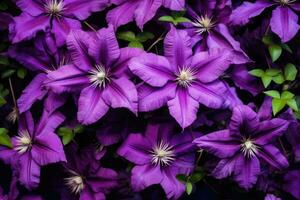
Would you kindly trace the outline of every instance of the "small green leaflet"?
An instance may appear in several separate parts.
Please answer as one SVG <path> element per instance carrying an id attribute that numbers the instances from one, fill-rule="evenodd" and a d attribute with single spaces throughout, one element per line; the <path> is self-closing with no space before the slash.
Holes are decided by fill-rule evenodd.
<path id="1" fill-rule="evenodd" d="M 144 48 L 142 43 L 143 43 L 154 38 L 154 35 L 152 33 L 148 32 L 142 32 L 136 35 L 134 32 L 130 31 L 124 31 L 126 32 L 121 32 L 117 34 L 117 38 L 122 40 L 127 41 L 129 42 L 128 46 L 130 47 L 139 48 L 143 49 Z"/>
<path id="2" fill-rule="evenodd" d="M 5 146 L 10 148 L 14 147 L 13 146 L 11 142 L 11 140 L 8 134 L 8 130 L 4 128 L 0 128 L 0 145 Z"/>

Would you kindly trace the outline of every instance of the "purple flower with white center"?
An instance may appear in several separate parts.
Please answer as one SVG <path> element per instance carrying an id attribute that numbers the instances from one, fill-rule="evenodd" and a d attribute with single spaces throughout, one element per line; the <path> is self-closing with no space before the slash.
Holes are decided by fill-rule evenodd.
<path id="1" fill-rule="evenodd" d="M 286 130 L 288 126 L 287 121 L 276 118 L 270 120 L 260 121 L 257 114 L 249 107 L 244 105 L 242 106 L 238 106 L 234 108 L 231 120 L 228 129 L 217 131 L 201 137 L 194 140 L 198 147 L 207 151 L 222 159 L 220 161 L 212 173 L 218 179 L 224 178 L 233 174 L 234 181 L 237 181 L 240 186 L 246 189 L 250 188 L 257 182 L 257 176 L 261 173 L 260 162 L 263 161 L 275 168 L 279 170 L 287 167 L 289 163 L 286 158 L 274 144 L 274 140 L 281 136 Z"/>
<path id="2" fill-rule="evenodd" d="M 31 189 L 37 187 L 39 183 L 40 171 L 41 166 L 66 160 L 62 144 L 59 137 L 54 133 L 55 129 L 63 122 L 64 118 L 60 113 L 56 112 L 49 115 L 49 112 L 44 112 L 40 120 L 36 125 L 34 122 L 30 112 L 27 112 L 20 116 L 19 127 L 19 131 L 18 135 L 12 138 L 13 148 L 15 152 L 16 166 L 13 167 L 18 170 L 19 174 L 19 180 L 26 188 Z"/>
<path id="3" fill-rule="evenodd" d="M 254 3 L 246 1 L 240 6 L 236 8 L 233 12 L 231 16 L 231 20 L 233 24 L 242 25 L 248 23 L 250 19 L 259 15 L 267 8 L 272 7 L 276 7 L 272 12 L 272 16 L 270 22 L 270 26 L 272 31 L 280 37 L 283 42 L 287 42 L 293 38 L 297 33 L 300 27 L 298 23 L 298 16 L 295 12 L 300 10 L 300 4 L 295 0 L 256 0 Z"/>
<path id="4" fill-rule="evenodd" d="M 112 3 L 118 6 L 117 7 L 108 12 L 106 19 L 108 23 L 113 24 L 115 28 L 117 28 L 122 25 L 126 24 L 134 20 L 137 24 L 140 29 L 143 29 L 144 24 L 152 19 L 155 15 L 158 9 L 163 6 L 172 10 L 177 10 L 175 11 L 183 10 L 185 5 L 185 0 L 111 0 L 111 4 Z"/>
<path id="5" fill-rule="evenodd" d="M 158 124 L 153 122 L 148 125 L 144 134 L 130 134 L 118 150 L 118 154 L 130 161 L 136 164 L 132 171 L 131 182 L 132 186 L 135 191 L 140 191 L 151 185 L 160 184 L 164 190 L 168 199 L 178 199 L 184 191 L 184 185 L 177 180 L 176 175 L 179 174 L 189 174 L 194 168 L 195 147 L 192 143 L 193 139 L 199 134 L 188 132 L 174 134 L 173 126 L 169 123 L 164 123 Z"/>
<path id="6" fill-rule="evenodd" d="M 92 149 L 79 149 L 76 144 L 71 144 L 66 151 L 67 159 L 68 162 L 65 164 L 66 176 L 64 179 L 65 184 L 72 196 L 79 196 L 79 200 L 94 199 L 101 200 L 105 200 L 105 194 L 109 192 L 113 187 L 117 186 L 118 178 L 118 174 L 113 170 L 106 168 L 101 167 L 99 162 L 92 156 L 94 156 L 93 152 L 89 151 Z"/>
<path id="7" fill-rule="evenodd" d="M 240 44 L 234 39 L 229 30 L 227 26 L 228 16 L 230 15 L 231 11 L 230 5 L 226 5 L 229 3 L 210 1 L 207 6 L 205 2 L 197 1 L 193 5 L 188 7 L 187 12 L 192 21 L 191 23 L 185 23 L 186 29 L 192 39 L 192 43 L 196 46 L 196 51 L 201 51 L 201 49 L 210 49 L 217 48 L 224 49 L 228 49 L 233 53 L 232 62 L 234 64 L 241 64 L 249 62 L 250 60 L 240 47 Z"/>
<path id="8" fill-rule="evenodd" d="M 227 89 L 224 83 L 217 79 L 229 66 L 231 57 L 230 52 L 218 49 L 214 49 L 209 52 L 202 52 L 193 54 L 191 45 L 191 41 L 186 31 L 181 30 L 177 30 L 172 26 L 164 41 L 165 57 L 150 53 L 145 53 L 136 58 L 133 58 L 129 65 L 130 70 L 146 83 L 138 87 L 139 101 L 139 111 L 146 112 L 154 110 L 166 105 L 168 105 L 170 113 L 184 129 L 195 121 L 197 112 L 199 107 L 199 103 L 211 108 L 220 108 L 224 105 L 224 100 L 222 96 Z"/>
<path id="9" fill-rule="evenodd" d="M 66 99 L 66 95 L 59 95 L 54 93 L 43 85 L 47 78 L 47 74 L 52 71 L 55 70 L 61 66 L 69 63 L 69 55 L 63 50 L 57 48 L 53 35 L 49 33 L 44 34 L 46 35 L 41 36 L 36 39 L 33 47 L 25 46 L 19 44 L 12 47 L 8 50 L 8 56 L 15 59 L 22 64 L 26 68 L 37 73 L 38 73 L 29 84 L 23 91 L 17 102 L 19 112 L 23 113 L 30 109 L 35 102 L 43 99 L 47 96 L 44 102 L 44 107 L 48 112 L 52 112 L 64 104 Z"/>
<path id="10" fill-rule="evenodd" d="M 79 122 L 85 124 L 92 124 L 106 114 L 110 107 L 115 108 L 126 108 L 136 114 L 138 107 L 138 99 L 135 85 L 129 79 L 128 63 L 132 57 L 138 56 L 142 51 L 136 48 L 124 48 L 120 49 L 112 26 L 102 29 L 94 35 L 78 30 L 72 32 L 67 39 L 67 44 L 70 51 L 73 64 L 64 66 L 55 71 L 48 73 L 49 80 L 47 84 L 55 93 L 62 93 L 68 91 L 81 91 L 78 103 L 78 113 L 77 117 Z"/>
<path id="11" fill-rule="evenodd" d="M 20 16 L 15 17 L 14 20 L 15 22 L 10 25 L 11 41 L 15 43 L 33 38 L 37 32 L 41 31 L 45 32 L 48 28 L 55 35 L 57 44 L 60 46 L 64 44 L 67 36 L 72 29 L 80 29 L 81 25 L 80 20 L 84 20 L 89 17 L 92 12 L 101 11 L 109 5 L 109 0 L 88 0 L 90 1 L 82 0 L 17 0 L 16 5 L 23 11 Z"/>

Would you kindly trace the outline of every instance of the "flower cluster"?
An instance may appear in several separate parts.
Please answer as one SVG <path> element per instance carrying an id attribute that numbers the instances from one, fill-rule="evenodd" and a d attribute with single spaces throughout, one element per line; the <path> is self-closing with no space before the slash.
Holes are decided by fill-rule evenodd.
<path id="1" fill-rule="evenodd" d="M 0 177 L 0 199 L 10 200 L 21 199 L 103 200 L 108 199 L 244 199 L 287 200 L 300 199 L 299 187 L 300 183 L 300 122 L 300 102 L 298 66 L 300 65 L 299 52 L 300 39 L 299 28 L 300 1 L 295 0 L 78 0 L 4 0 L 0 4 L 0 114 Z"/>

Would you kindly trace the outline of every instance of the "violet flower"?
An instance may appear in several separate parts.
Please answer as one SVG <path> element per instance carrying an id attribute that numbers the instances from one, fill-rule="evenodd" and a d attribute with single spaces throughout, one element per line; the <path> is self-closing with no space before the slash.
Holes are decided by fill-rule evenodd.
<path id="1" fill-rule="evenodd" d="M 197 136 L 196 134 L 189 132 L 174 134 L 173 126 L 169 123 L 155 124 L 157 123 L 149 123 L 144 134 L 130 134 L 118 150 L 118 154 L 135 164 L 135 166 L 132 170 L 131 182 L 132 186 L 135 191 L 140 191 L 151 185 L 160 184 L 164 190 L 168 199 L 177 199 L 181 196 L 185 189 L 183 184 L 177 180 L 176 175 L 181 174 L 189 174 L 194 168 L 195 147 L 192 143 L 193 138 Z"/>
<path id="2" fill-rule="evenodd" d="M 272 31 L 280 37 L 283 42 L 287 42 L 293 38 L 297 33 L 300 27 L 298 23 L 298 16 L 294 11 L 300 11 L 300 3 L 298 3 L 294 0 L 256 0 L 254 3 L 246 1 L 240 6 L 236 8 L 233 12 L 231 16 L 231 20 L 233 24 L 242 25 L 248 23 L 250 19 L 259 15 L 268 7 L 276 7 L 272 12 L 272 16 L 270 22 L 270 26 Z"/>
<path id="3" fill-rule="evenodd" d="M 223 106 L 224 102 L 222 95 L 227 89 L 224 83 L 217 79 L 230 65 L 230 52 L 226 51 L 222 51 L 219 49 L 215 49 L 209 52 L 200 52 L 193 55 L 190 38 L 184 30 L 177 30 L 172 26 L 164 41 L 165 56 L 161 56 L 151 53 L 145 53 L 136 58 L 133 58 L 129 65 L 131 71 L 146 83 L 138 87 L 139 101 L 139 111 L 146 112 L 154 110 L 166 105 L 168 105 L 170 114 L 174 117 L 179 124 L 184 128 L 190 125 L 195 121 L 197 112 L 199 107 L 199 103 L 211 108 L 219 108 Z"/>
<path id="4" fill-rule="evenodd" d="M 139 28 L 143 29 L 144 24 L 152 19 L 155 15 L 158 9 L 163 6 L 172 10 L 183 10 L 185 5 L 185 0 L 111 0 L 111 4 L 112 3 L 118 6 L 107 13 L 106 19 L 108 23 L 113 24 L 115 28 L 117 28 L 122 25 L 126 24 L 134 20 L 135 20 Z"/>
<path id="5" fill-rule="evenodd" d="M 62 144 L 59 137 L 54 133 L 55 129 L 63 122 L 64 118 L 60 113 L 56 112 L 49 115 L 49 112 L 44 112 L 40 120 L 36 125 L 34 122 L 30 112 L 27 112 L 20 116 L 19 125 L 19 130 L 18 135 L 12 138 L 13 147 L 15 152 L 15 156 L 14 157 L 16 165 L 14 167 L 19 173 L 19 180 L 26 188 L 31 189 L 37 187 L 39 183 L 40 171 L 41 166 L 62 161 L 66 161 L 64 152 Z"/>
<path id="6" fill-rule="evenodd" d="M 68 188 L 70 193 L 74 196 L 79 196 L 79 200 L 87 200 L 91 199 L 100 200 L 105 200 L 105 194 L 109 192 L 111 189 L 117 185 L 118 178 L 118 174 L 113 170 L 107 168 L 103 168 L 95 158 L 93 158 L 94 154 L 88 149 L 79 149 L 76 144 L 71 144 L 67 150 L 66 149 L 67 161 L 68 161 L 65 165 L 66 172 L 66 176 L 64 179 L 65 183 Z"/>
<path id="7" fill-rule="evenodd" d="M 185 23 L 187 28 L 186 29 L 191 37 L 192 39 L 192 43 L 196 45 L 196 51 L 218 48 L 223 49 L 229 49 L 233 55 L 232 60 L 232 64 L 243 64 L 251 61 L 241 48 L 239 42 L 236 41 L 231 34 L 227 26 L 229 16 L 231 13 L 231 9 L 230 5 L 228 1 L 223 2 L 211 1 L 205 3 L 201 1 L 196 1 L 193 5 L 188 7 L 187 12 L 192 21 L 191 23 Z"/>
<path id="8" fill-rule="evenodd" d="M 90 124 L 95 122 L 107 113 L 110 107 L 115 108 L 126 108 L 136 114 L 138 101 L 136 87 L 129 79 L 127 72 L 128 68 L 127 64 L 131 58 L 140 54 L 142 50 L 135 48 L 119 48 L 112 25 L 107 28 L 101 29 L 94 35 L 89 34 L 80 30 L 73 31 L 67 38 L 67 42 L 73 64 L 64 66 L 55 71 L 49 73 L 48 78 L 50 79 L 47 84 L 55 93 L 62 93 L 68 91 L 81 91 L 78 103 L 78 113 L 77 117 L 79 122 L 85 124 Z"/>
<path id="9" fill-rule="evenodd" d="M 17 101 L 18 109 L 20 113 L 25 112 L 30 109 L 35 102 L 44 99 L 47 95 L 44 105 L 45 109 L 49 112 L 52 112 L 64 104 L 66 99 L 66 95 L 59 95 L 52 92 L 52 91 L 45 87 L 44 83 L 47 79 L 47 74 L 52 71 L 55 70 L 61 66 L 69 63 L 69 55 L 62 49 L 57 48 L 55 40 L 52 34 L 46 33 L 45 35 L 41 36 L 36 39 L 33 47 L 26 46 L 19 44 L 12 47 L 8 50 L 8 56 L 15 59 L 19 62 L 26 68 L 30 70 L 38 73 L 24 90 L 23 90 L 21 95 Z"/>
<path id="10" fill-rule="evenodd" d="M 222 159 L 220 161 L 212 173 L 218 179 L 224 178 L 233 174 L 234 181 L 237 181 L 240 186 L 246 189 L 250 188 L 257 182 L 257 177 L 261 171 L 260 166 L 261 160 L 279 170 L 287 167 L 289 163 L 286 158 L 274 144 L 274 140 L 282 135 L 288 126 L 288 123 L 284 120 L 276 118 L 264 121 L 259 121 L 257 114 L 250 108 L 244 105 L 242 106 L 238 106 L 234 108 L 231 120 L 228 129 L 217 131 L 201 137 L 194 140 L 198 147 L 207 151 Z"/>
<path id="11" fill-rule="evenodd" d="M 108 0 L 40 0 L 17 0 L 16 5 L 23 11 L 20 16 L 14 17 L 15 24 L 14 22 L 10 26 L 11 39 L 14 44 L 15 43 L 33 38 L 37 32 L 41 31 L 45 31 L 49 29 L 55 34 L 56 40 L 59 46 L 63 45 L 67 36 L 72 29 L 80 29 L 81 25 L 80 20 L 84 20 L 89 17 L 91 13 L 103 10 L 109 4 Z"/>

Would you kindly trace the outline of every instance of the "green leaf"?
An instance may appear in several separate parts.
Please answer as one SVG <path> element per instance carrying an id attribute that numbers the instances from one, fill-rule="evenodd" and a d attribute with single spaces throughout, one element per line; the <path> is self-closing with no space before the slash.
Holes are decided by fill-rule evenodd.
<path id="1" fill-rule="evenodd" d="M 172 10 L 171 15 L 174 19 L 181 17 L 183 17 L 185 13 L 185 11 L 173 11 Z"/>
<path id="2" fill-rule="evenodd" d="M 271 76 L 275 76 L 279 74 L 280 74 L 281 70 L 277 69 L 267 69 L 265 73 L 267 74 L 265 75 Z"/>
<path id="3" fill-rule="evenodd" d="M 294 112 L 295 117 L 298 119 L 300 119 L 300 111 L 296 111 L 298 112 Z"/>
<path id="4" fill-rule="evenodd" d="M 84 126 L 80 125 L 77 125 L 74 129 L 74 133 L 76 134 L 81 133 L 84 131 Z"/>
<path id="5" fill-rule="evenodd" d="M 131 47 L 135 48 L 139 48 L 143 49 L 143 44 L 138 41 L 133 41 L 129 43 L 128 46 Z"/>
<path id="6" fill-rule="evenodd" d="M 24 68 L 19 68 L 17 71 L 17 75 L 20 79 L 24 79 L 27 74 L 27 70 Z"/>
<path id="7" fill-rule="evenodd" d="M 171 16 L 163 16 L 161 17 L 157 20 L 165 22 L 169 22 L 173 23 L 174 22 L 174 18 Z"/>
<path id="8" fill-rule="evenodd" d="M 271 77 L 267 75 L 263 75 L 261 78 L 264 86 L 266 89 L 268 87 L 272 80 L 272 77 Z"/>
<path id="9" fill-rule="evenodd" d="M 0 57 L 0 65 L 4 65 L 5 66 L 9 65 L 9 61 L 8 58 L 4 57 Z"/>
<path id="10" fill-rule="evenodd" d="M 269 90 L 271 91 L 265 91 L 264 93 L 269 96 L 273 98 L 281 99 L 280 98 L 280 93 L 278 91 L 274 90 Z"/>
<path id="11" fill-rule="evenodd" d="M 287 100 L 274 98 L 273 100 L 272 98 L 272 108 L 274 116 L 284 108 L 287 102 L 285 101 Z"/>
<path id="12" fill-rule="evenodd" d="M 281 46 L 282 48 L 290 53 L 293 53 L 291 48 L 286 44 L 281 44 Z"/>
<path id="13" fill-rule="evenodd" d="M 4 71 L 1 75 L 1 77 L 2 79 L 7 78 L 11 76 L 15 73 L 16 70 L 14 69 L 8 69 Z"/>
<path id="14" fill-rule="evenodd" d="M 121 32 L 117 34 L 117 38 L 123 40 L 131 42 L 131 41 L 135 41 L 136 39 L 135 33 L 131 31 L 127 31 L 125 32 Z"/>
<path id="15" fill-rule="evenodd" d="M 62 127 L 58 129 L 58 135 L 62 137 L 62 141 L 64 145 L 66 145 L 70 143 L 72 141 L 75 136 L 75 133 L 74 135 L 73 130 L 67 127 Z"/>
<path id="16" fill-rule="evenodd" d="M 259 69 L 254 69 L 250 71 L 249 70 L 249 74 L 251 74 L 253 76 L 259 77 L 263 76 L 265 72 L 263 70 Z"/>
<path id="17" fill-rule="evenodd" d="M 297 103 L 295 99 L 291 99 L 287 101 L 287 105 L 292 109 L 295 111 L 298 111 L 298 108 Z"/>
<path id="18" fill-rule="evenodd" d="M 11 140 L 8 134 L 8 130 L 4 128 L 0 128 L 0 145 L 5 146 L 10 148 L 14 147 L 13 146 L 11 142 Z"/>
<path id="19" fill-rule="evenodd" d="M 193 173 L 190 178 L 190 180 L 192 183 L 196 183 L 203 179 L 205 176 L 206 175 L 202 172 L 195 172 L 197 173 Z"/>
<path id="20" fill-rule="evenodd" d="M 179 174 L 177 175 L 176 176 L 177 180 L 178 180 L 183 183 L 186 183 L 188 179 L 188 176 L 187 178 L 185 174 Z"/>
<path id="21" fill-rule="evenodd" d="M 294 81 L 297 75 L 298 70 L 296 69 L 298 68 L 294 67 L 296 66 L 290 63 L 289 63 L 285 66 L 284 73 L 285 79 L 289 81 Z"/>
<path id="22" fill-rule="evenodd" d="M 136 40 L 142 43 L 148 41 L 146 40 L 153 39 L 155 37 L 154 34 L 153 34 L 149 32 L 144 32 L 140 33 L 137 35 Z"/>
<path id="23" fill-rule="evenodd" d="M 273 62 L 275 62 L 280 57 L 282 53 L 282 49 L 281 46 L 280 46 L 276 44 L 271 44 L 273 45 L 270 45 L 268 49 Z"/>
<path id="24" fill-rule="evenodd" d="M 272 37 L 269 35 L 265 35 L 262 40 L 264 44 L 269 46 L 270 45 L 274 44 L 273 40 L 272 42 Z"/>
<path id="25" fill-rule="evenodd" d="M 285 81 L 283 76 L 281 73 L 277 75 L 273 77 L 272 76 L 272 80 L 277 84 L 281 84 Z"/>
<path id="26" fill-rule="evenodd" d="M 7 103 L 6 99 L 2 96 L 0 96 L 0 106 L 2 106 L 6 104 Z"/>
<path id="27" fill-rule="evenodd" d="M 190 195 L 193 189 L 193 186 L 191 182 L 187 182 L 186 185 L 186 192 L 189 196 Z"/>
<path id="28" fill-rule="evenodd" d="M 190 19 L 183 17 L 177 17 L 179 18 L 175 18 L 175 21 L 178 25 L 178 23 L 191 22 Z"/>
<path id="29" fill-rule="evenodd" d="M 8 5 L 3 1 L 1 2 L 0 3 L 0 10 L 3 11 L 7 10 L 8 9 Z"/>
<path id="30" fill-rule="evenodd" d="M 281 98 L 282 99 L 288 100 L 294 98 L 295 95 L 292 93 L 288 91 L 284 91 L 283 93 L 282 91 Z"/>

